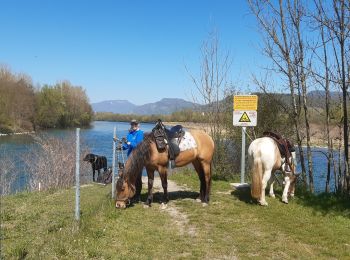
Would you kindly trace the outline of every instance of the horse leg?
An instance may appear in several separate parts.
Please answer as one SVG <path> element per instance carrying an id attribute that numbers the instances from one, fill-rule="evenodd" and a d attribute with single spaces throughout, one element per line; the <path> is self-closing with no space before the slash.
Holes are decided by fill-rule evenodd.
<path id="1" fill-rule="evenodd" d="M 140 202 L 140 196 L 142 188 L 142 170 L 138 175 L 136 179 L 135 186 L 135 194 L 133 198 L 133 201 L 136 202 Z"/>
<path id="2" fill-rule="evenodd" d="M 286 175 L 284 179 L 285 185 L 282 196 L 282 202 L 284 202 L 284 203 L 288 204 L 288 193 L 290 185 L 290 178 L 287 176 Z"/>
<path id="3" fill-rule="evenodd" d="M 275 181 L 273 180 L 272 180 L 270 185 L 269 196 L 273 198 L 275 198 L 275 196 L 273 186 Z"/>
<path id="4" fill-rule="evenodd" d="M 204 202 L 205 192 L 205 182 L 204 173 L 202 167 L 202 166 L 198 160 L 196 160 L 192 162 L 192 163 L 198 175 L 200 182 L 200 194 L 198 199 L 203 202 Z"/>
<path id="5" fill-rule="evenodd" d="M 147 170 L 148 180 L 148 195 L 147 199 L 145 203 L 146 205 L 151 206 L 151 204 L 153 201 L 153 190 L 154 174 L 154 170 L 145 169 Z"/>
<path id="6" fill-rule="evenodd" d="M 168 187 L 167 178 L 167 170 L 166 168 L 162 168 L 159 172 L 162 184 L 163 190 L 163 195 L 164 203 L 168 203 L 169 199 L 168 198 L 167 185 Z"/>
<path id="7" fill-rule="evenodd" d="M 205 193 L 204 200 L 203 202 L 207 204 L 209 203 L 210 192 L 211 188 L 211 164 L 205 163 L 207 162 L 202 162 L 202 166 L 205 182 Z"/>
<path id="8" fill-rule="evenodd" d="M 260 205 L 264 206 L 268 206 L 268 203 L 266 202 L 265 195 L 265 190 L 268 182 L 271 176 L 271 170 L 265 170 L 263 175 L 262 182 L 262 187 L 261 194 L 259 202 Z"/>

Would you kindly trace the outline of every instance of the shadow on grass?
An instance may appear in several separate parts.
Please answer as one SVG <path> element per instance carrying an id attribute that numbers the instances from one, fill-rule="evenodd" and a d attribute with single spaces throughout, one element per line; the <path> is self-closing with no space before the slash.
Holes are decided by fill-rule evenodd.
<path id="1" fill-rule="evenodd" d="M 331 214 L 336 215 L 340 215 L 346 217 L 350 217 L 350 198 L 347 196 L 342 196 L 340 195 L 323 193 L 319 194 L 312 194 L 306 191 L 297 190 L 295 199 L 294 200 L 296 204 L 306 207 L 312 208 L 315 213 L 318 212 L 324 215 Z M 256 204 L 256 201 L 252 199 L 249 188 L 244 188 L 242 189 L 237 189 L 231 192 L 231 196 L 232 195 L 241 201 L 250 204 Z M 282 191 L 277 189 L 275 192 L 277 198 L 281 197 Z"/>
<path id="2" fill-rule="evenodd" d="M 173 200 L 192 199 L 196 199 L 199 195 L 199 193 L 198 192 L 190 191 L 171 191 L 173 192 L 168 192 L 168 195 L 169 201 Z M 154 193 L 154 202 L 162 202 L 163 198 L 163 192 L 158 192 Z"/>
<path id="3" fill-rule="evenodd" d="M 312 208 L 314 211 L 319 212 L 324 215 L 331 214 L 342 215 L 340 216 L 350 217 L 350 199 L 348 196 L 333 194 L 324 193 L 318 194 L 312 194 L 308 192 L 299 191 L 296 196 L 296 203 L 300 205 Z"/>
<path id="4" fill-rule="evenodd" d="M 256 204 L 256 202 L 252 199 L 250 191 L 250 188 L 239 188 L 241 189 L 236 189 L 231 192 L 231 195 L 235 196 L 239 200 L 248 204 Z"/>
<path id="5" fill-rule="evenodd" d="M 173 200 L 190 199 L 194 199 L 198 198 L 199 194 L 198 192 L 188 191 L 174 191 L 172 192 L 168 192 L 168 195 L 169 201 Z M 163 192 L 155 192 L 153 195 L 153 203 L 160 203 L 164 202 Z M 147 193 L 144 193 L 140 195 L 141 202 L 140 200 L 139 202 L 142 203 L 146 202 L 148 195 Z M 128 206 L 128 208 L 133 207 L 134 207 L 138 202 L 132 201 L 131 202 Z"/>

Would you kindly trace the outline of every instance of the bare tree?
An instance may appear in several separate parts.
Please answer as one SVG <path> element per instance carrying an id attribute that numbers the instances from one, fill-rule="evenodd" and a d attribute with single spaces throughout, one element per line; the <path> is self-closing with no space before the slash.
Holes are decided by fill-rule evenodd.
<path id="1" fill-rule="evenodd" d="M 225 146 L 223 135 L 225 128 L 225 112 L 226 108 L 224 100 L 226 91 L 229 87 L 228 78 L 228 73 L 230 69 L 232 61 L 231 60 L 228 52 L 222 53 L 220 49 L 218 34 L 215 32 L 210 33 L 208 39 L 203 44 L 201 50 L 201 64 L 200 71 L 198 76 L 193 75 L 186 67 L 186 69 L 195 87 L 196 93 L 192 95 L 195 102 L 203 105 L 200 108 L 207 121 L 208 121 L 210 134 L 213 138 L 216 146 L 216 152 L 214 156 L 214 165 L 219 165 L 226 154 L 224 146 Z"/>
<path id="2" fill-rule="evenodd" d="M 305 183 L 306 183 L 306 174 L 304 158 L 304 153 L 302 147 L 302 142 L 300 118 L 301 113 L 300 108 L 300 88 L 299 83 L 305 84 L 305 79 L 301 80 L 298 68 L 303 67 L 300 63 L 300 56 L 305 56 L 300 53 L 300 48 L 303 49 L 303 46 L 299 47 L 298 52 L 295 48 L 295 36 L 296 28 L 290 22 L 290 15 L 293 14 L 291 9 L 287 8 L 291 6 L 289 0 L 286 8 L 282 0 L 279 0 L 276 6 L 273 2 L 261 0 L 248 0 L 249 5 L 251 10 L 257 19 L 259 25 L 262 29 L 262 32 L 264 36 L 264 47 L 263 51 L 266 56 L 271 59 L 274 65 L 274 72 L 285 76 L 287 84 L 291 97 L 291 113 L 295 130 L 299 151 L 302 170 L 302 176 Z M 312 166 L 309 170 L 309 177 L 312 176 Z M 298 18 L 301 13 L 297 13 Z M 306 104 L 306 99 L 302 101 Z M 303 90 L 305 93 L 306 89 Z"/>
<path id="3" fill-rule="evenodd" d="M 341 0 L 333 0 L 329 9 L 323 8 L 319 8 L 322 12 L 322 26 L 326 28 L 330 36 L 336 65 L 336 73 L 333 74 L 334 82 L 339 85 L 342 92 L 342 114 L 343 136 L 344 155 L 345 163 L 345 172 L 339 181 L 341 190 L 345 189 L 345 182 L 349 175 L 349 124 L 347 103 L 348 97 L 348 89 L 349 83 L 347 77 L 349 69 L 349 53 L 346 52 L 349 45 L 350 27 L 350 5 L 349 1 Z M 319 1 L 319 6 L 323 7 L 322 3 Z"/>

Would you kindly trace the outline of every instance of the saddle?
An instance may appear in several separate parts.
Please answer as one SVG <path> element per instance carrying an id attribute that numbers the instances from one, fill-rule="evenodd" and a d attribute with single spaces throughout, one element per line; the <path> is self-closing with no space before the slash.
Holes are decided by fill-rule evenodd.
<path id="1" fill-rule="evenodd" d="M 279 150 L 282 158 L 286 158 L 285 159 L 287 165 L 290 169 L 288 170 L 291 170 L 291 164 L 290 159 L 292 155 L 291 154 L 291 153 L 296 151 L 295 150 L 293 143 L 278 133 L 273 132 L 269 131 L 265 131 L 264 133 L 263 131 L 263 136 L 272 138 L 276 143 Z"/>
<path id="2" fill-rule="evenodd" d="M 163 150 L 168 146 L 168 155 L 171 163 L 171 167 L 175 169 L 175 159 L 176 157 L 180 152 L 179 144 L 181 140 L 185 133 L 182 126 L 181 125 L 177 125 L 169 129 L 166 128 L 160 119 L 156 122 L 156 126 L 152 129 L 152 132 L 155 138 L 156 143 L 158 150 L 162 151 Z"/>

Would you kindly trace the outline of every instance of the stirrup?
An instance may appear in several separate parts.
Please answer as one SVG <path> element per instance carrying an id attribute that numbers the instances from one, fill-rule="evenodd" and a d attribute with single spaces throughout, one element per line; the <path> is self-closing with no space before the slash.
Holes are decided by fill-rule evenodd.
<path id="1" fill-rule="evenodd" d="M 174 169 L 176 166 L 175 160 L 169 160 L 168 163 L 168 168 L 170 169 Z"/>

